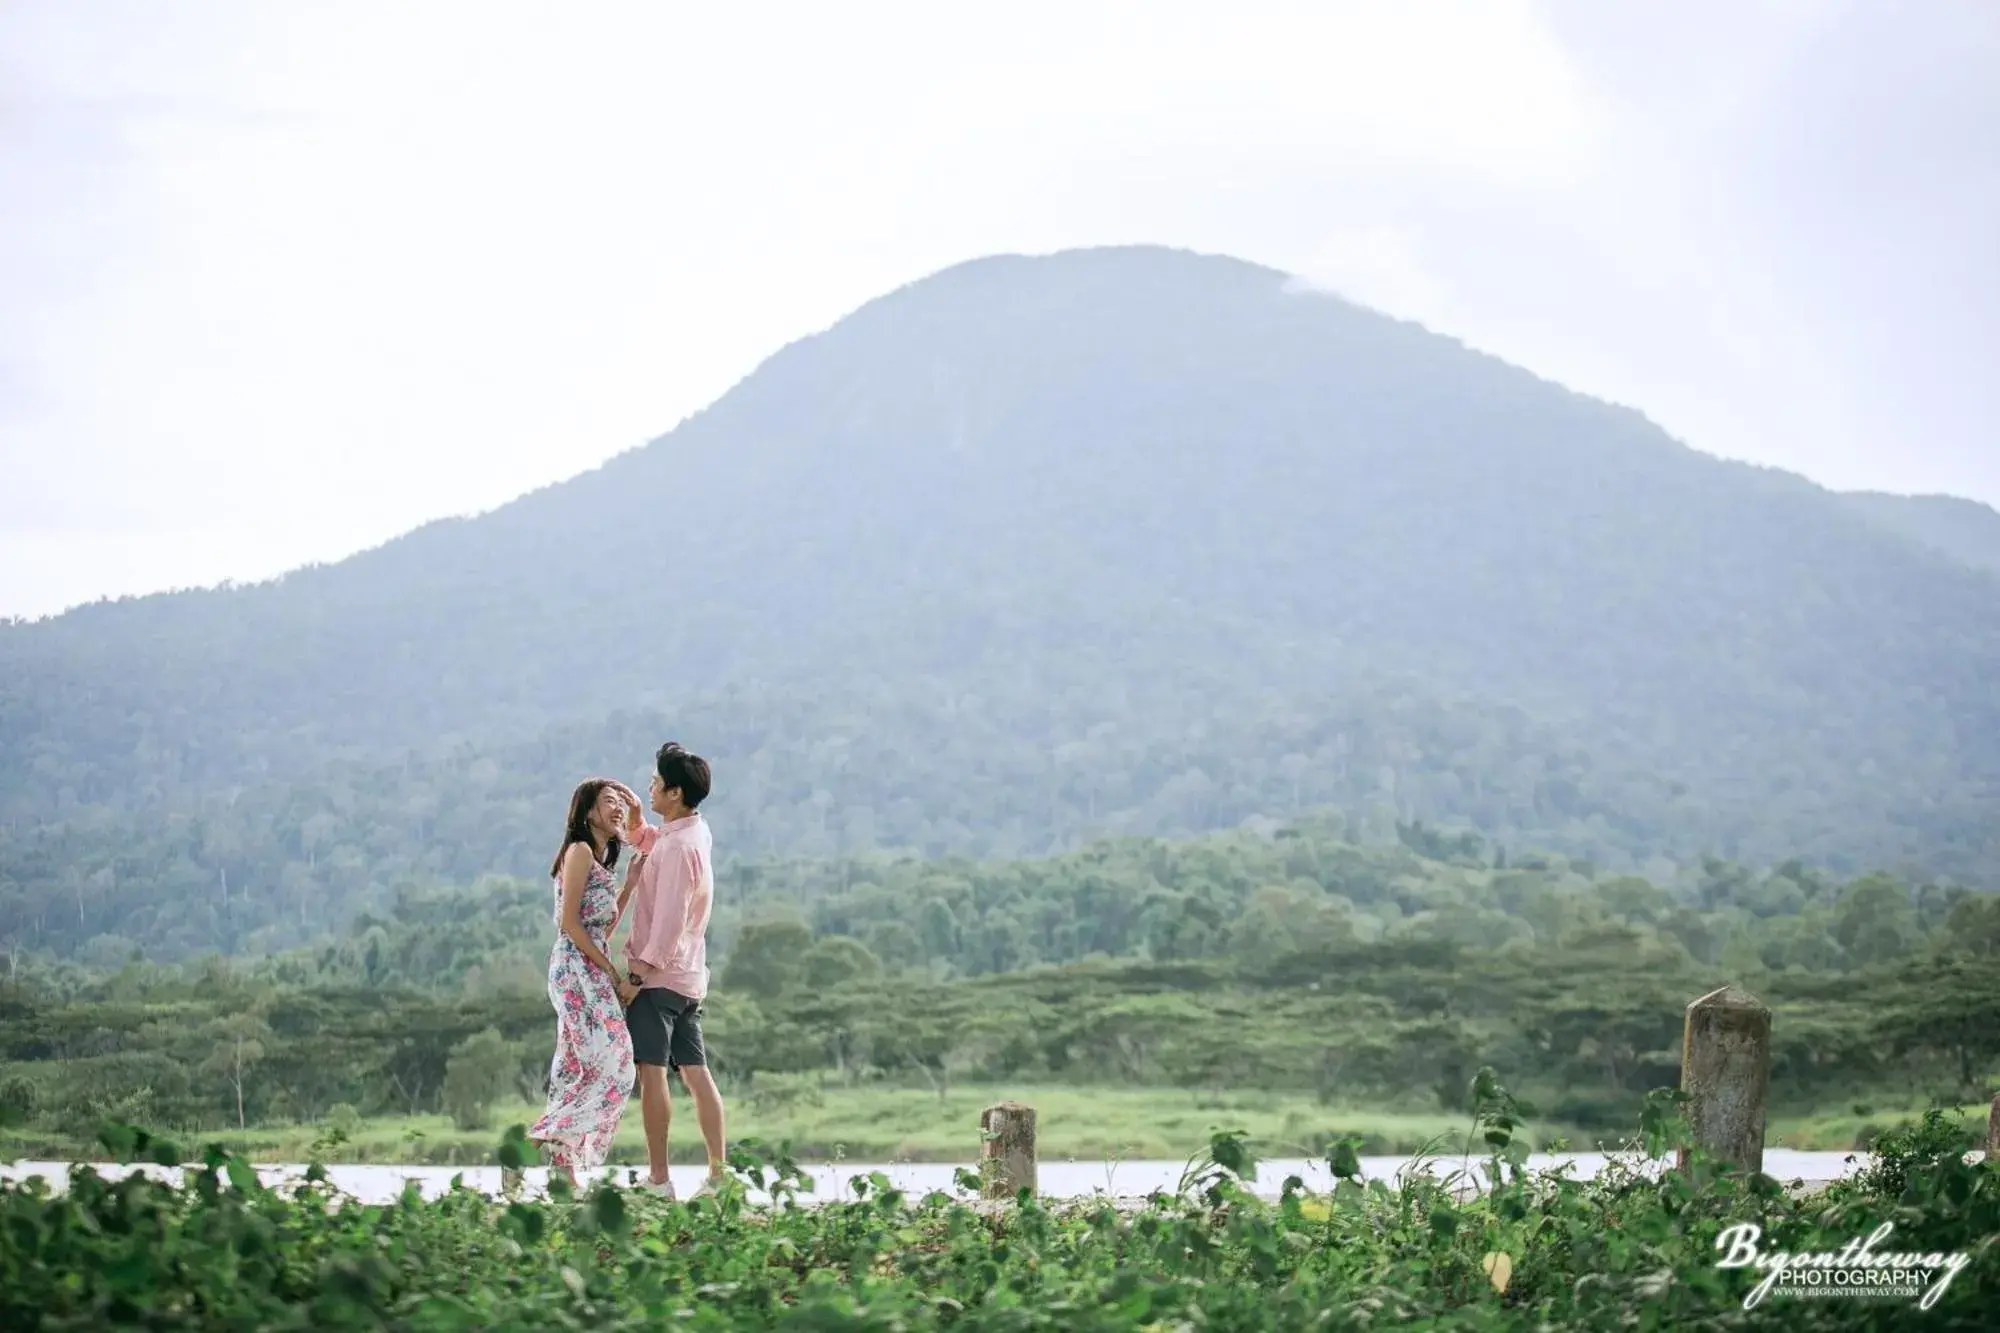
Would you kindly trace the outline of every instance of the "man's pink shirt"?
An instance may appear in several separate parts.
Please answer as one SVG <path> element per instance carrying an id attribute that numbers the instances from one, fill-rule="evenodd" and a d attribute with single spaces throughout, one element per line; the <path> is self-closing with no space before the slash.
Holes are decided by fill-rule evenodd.
<path id="1" fill-rule="evenodd" d="M 704 819 L 697 812 L 659 827 L 643 826 L 632 840 L 633 851 L 645 857 L 632 897 L 632 928 L 624 949 L 628 968 L 643 977 L 643 988 L 666 988 L 693 999 L 704 997 L 710 976 L 706 960 L 706 934 L 712 904 L 711 835 Z"/>

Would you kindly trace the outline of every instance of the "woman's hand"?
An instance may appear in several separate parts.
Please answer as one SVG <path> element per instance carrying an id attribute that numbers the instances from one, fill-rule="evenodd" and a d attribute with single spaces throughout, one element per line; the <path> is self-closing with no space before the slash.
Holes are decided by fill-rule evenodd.
<path id="1" fill-rule="evenodd" d="M 621 1006 L 629 1008 L 641 990 L 638 984 L 627 979 L 614 979 L 614 987 Z"/>

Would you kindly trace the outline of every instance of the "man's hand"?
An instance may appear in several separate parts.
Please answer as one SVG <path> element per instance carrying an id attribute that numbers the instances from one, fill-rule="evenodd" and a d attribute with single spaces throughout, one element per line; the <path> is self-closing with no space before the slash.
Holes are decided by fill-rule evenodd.
<path id="1" fill-rule="evenodd" d="M 639 993 L 640 987 L 634 979 L 628 978 L 624 980 L 614 982 L 615 989 L 621 1006 L 629 1008 Z"/>
<path id="2" fill-rule="evenodd" d="M 643 812 L 645 808 L 638 795 L 629 787 L 614 779 L 606 779 L 607 783 L 615 789 L 624 799 L 626 819 L 625 821 L 626 841 L 631 841 L 633 836 L 644 826 Z"/>

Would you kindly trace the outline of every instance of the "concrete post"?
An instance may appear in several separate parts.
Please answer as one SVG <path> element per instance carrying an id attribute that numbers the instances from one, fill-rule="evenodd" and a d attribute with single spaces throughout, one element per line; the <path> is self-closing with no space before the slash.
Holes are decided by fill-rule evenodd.
<path id="1" fill-rule="evenodd" d="M 1989 1164 L 2000 1163 L 2000 1094 L 1996 1094 L 1991 1104 L 1987 1130 L 1984 1160 Z"/>
<path id="2" fill-rule="evenodd" d="M 1689 1003 L 1685 1015 L 1682 1090 L 1689 1095 L 1687 1114 L 1693 1144 L 1718 1160 L 1732 1163 L 1748 1174 L 1762 1171 L 1771 1049 L 1771 1012 L 1754 996 L 1734 986 L 1726 986 Z M 1684 1147 L 1678 1154 L 1678 1169 L 1687 1170 L 1690 1152 Z"/>
<path id="3" fill-rule="evenodd" d="M 1017 1102 L 1006 1102 L 988 1108 L 981 1114 L 983 1197 L 999 1199 L 1013 1199 L 1023 1187 L 1034 1193 L 1037 1188 L 1036 1113 L 1032 1107 Z"/>

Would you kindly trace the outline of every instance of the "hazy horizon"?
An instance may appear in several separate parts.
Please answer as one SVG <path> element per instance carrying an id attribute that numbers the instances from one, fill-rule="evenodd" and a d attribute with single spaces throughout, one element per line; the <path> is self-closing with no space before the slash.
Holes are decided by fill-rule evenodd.
<path id="1" fill-rule="evenodd" d="M 1893 14 L 1849 0 L 1603 7 L 1572 0 L 1451 6 L 1252 4 L 1221 25 L 1195 5 L 1018 6 L 1001 26 L 900 2 L 822 13 L 679 15 L 642 5 L 555 16 L 522 9 L 269 8 L 222 0 L 177 8 L 16 6 L 0 18 L 9 111 L 0 124 L 1 281 L 16 315 L 0 331 L 0 616 L 41 617 L 102 598 L 263 579 L 379 546 L 431 520 L 484 512 L 665 434 L 780 349 L 891 289 L 981 256 L 1143 243 L 1229 255 L 1286 271 L 1648 417 L 1694 450 L 1795 472 L 1829 488 L 2000 501 L 2000 387 L 1986 369 L 2000 356 L 1999 94 L 1981 74 L 2000 59 L 2000 8 L 1948 0 Z"/>
<path id="2" fill-rule="evenodd" d="M 197 590 L 210 590 L 226 586 L 249 586 L 274 581 L 308 568 L 339 563 L 344 560 L 393 543 L 421 528 L 437 522 L 474 518 L 513 503 L 539 490 L 566 482 L 602 466 L 609 456 L 559 477 L 551 477 L 533 483 L 517 494 L 509 496 L 481 509 L 461 512 L 442 512 L 420 519 L 409 527 L 376 542 L 319 558 L 310 559 L 283 569 L 247 578 L 227 576 L 209 583 L 148 589 L 139 592 L 106 594 L 54 610 L 24 614 L 15 613 L 10 617 L 16 620 L 29 621 L 56 618 L 80 607 L 103 601 L 116 601 L 126 597 L 139 597 Z M 1996 519 L 2000 519 L 2000 508 L 1974 497 L 1957 495 L 1946 492 L 1898 492 L 1862 489 L 1853 489 L 1837 493 L 1854 494 L 1872 493 L 1897 495 L 1915 499 L 1937 499 L 1967 501 L 1994 512 Z M 622 454 L 632 448 L 644 448 L 672 433 L 681 423 L 677 422 L 639 444 L 617 451 Z M 807 328 L 783 344 L 787 346 L 813 336 L 823 330 Z M 757 363 L 746 368 L 738 382 L 749 379 L 760 368 L 765 358 L 760 358 Z M 1630 408 L 1645 415 L 1644 404 L 1618 403 L 1614 405 Z M 961 263 L 975 262 L 979 259 L 1006 257 L 1001 254 L 970 257 Z M 1434 329 L 1430 331 L 1449 337 L 1454 335 L 1447 329 Z M 1475 350 L 1492 354 L 1492 350 L 1467 342 Z M 1148 242 L 1131 243 L 1131 248 L 1145 248 Z M 711 406 L 713 402 L 702 404 L 694 410 L 698 412 Z M 1352 299 L 1344 293 L 1331 292 L 1345 299 Z M 1313 290 L 1333 291 L 1311 284 Z M 1825 485 L 1816 478 L 1806 477 L 1816 484 Z M 1076 247 L 1080 249 L 1095 248 L 1127 248 L 1123 247 Z M 1245 256 L 1218 256 L 1243 260 Z M 955 264 L 938 271 L 943 272 L 959 266 Z M 1708 450 L 1695 450 L 1715 458 Z M 1521 367 L 1533 373 L 1535 367 Z M 1737 460 L 1755 464 L 1758 460 Z M 7 618 L 8 613 L 0 612 L 0 618 Z M 720 398 L 731 391 L 726 389 Z"/>

